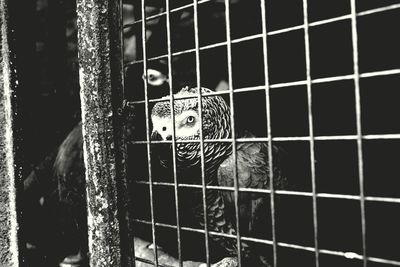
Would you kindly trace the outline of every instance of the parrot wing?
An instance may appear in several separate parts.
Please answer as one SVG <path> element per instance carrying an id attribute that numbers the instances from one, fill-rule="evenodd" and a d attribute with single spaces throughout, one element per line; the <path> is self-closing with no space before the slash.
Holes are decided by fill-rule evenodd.
<path id="1" fill-rule="evenodd" d="M 234 169 L 236 168 L 239 188 L 269 189 L 270 182 L 268 160 L 268 144 L 260 142 L 251 142 L 247 143 L 241 143 L 237 145 L 236 158 L 237 165 L 235 166 L 233 153 L 218 167 L 218 182 L 219 186 L 230 187 L 234 187 Z M 239 215 L 241 228 L 245 234 L 259 234 L 256 229 L 257 225 L 265 229 L 265 223 L 268 219 L 269 214 L 267 208 L 269 208 L 269 199 L 268 195 L 261 193 L 239 192 Z M 286 179 L 281 170 L 279 150 L 277 147 L 273 147 L 274 189 L 281 189 L 286 187 Z M 235 222 L 235 215 L 234 191 L 223 191 L 223 195 L 225 207 L 226 216 L 229 216 L 231 221 Z M 250 134 L 246 133 L 245 137 L 254 137 Z"/>
<path id="2" fill-rule="evenodd" d="M 57 190 L 62 202 L 68 203 L 68 205 L 79 206 L 79 208 L 84 209 L 86 201 L 85 194 L 85 169 L 83 155 L 83 146 L 82 123 L 78 123 L 64 140 L 60 146 L 54 163 L 53 170 L 56 181 L 57 179 L 58 186 Z"/>
<path id="3" fill-rule="evenodd" d="M 28 202 L 36 202 L 40 197 L 50 195 L 59 195 L 58 190 L 66 190 L 65 185 L 66 180 L 71 179 L 75 182 L 78 181 L 81 185 L 84 180 L 84 170 L 83 149 L 82 126 L 80 122 L 69 134 L 62 143 L 59 148 L 48 155 L 46 157 L 39 165 L 34 167 L 30 174 L 24 179 L 24 199 Z M 81 193 L 81 195 L 84 194 L 84 186 Z"/>

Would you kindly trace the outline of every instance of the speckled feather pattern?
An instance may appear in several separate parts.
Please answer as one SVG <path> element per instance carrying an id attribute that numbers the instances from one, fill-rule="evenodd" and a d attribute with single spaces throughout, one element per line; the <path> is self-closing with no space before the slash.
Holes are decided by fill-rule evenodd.
<path id="1" fill-rule="evenodd" d="M 220 139 L 231 137 L 230 118 L 230 110 L 223 98 L 219 96 L 207 96 L 202 98 L 203 139 Z M 229 153 L 231 145 L 230 143 L 204 143 L 204 151 L 206 172 L 209 173 L 216 170 L 221 162 L 224 160 Z M 178 143 L 176 147 L 176 155 L 177 163 L 179 168 L 190 168 L 199 165 L 201 160 L 200 147 L 200 143 Z M 174 104 L 174 111 L 175 117 L 184 111 L 191 110 L 198 112 L 198 98 L 188 98 L 186 99 L 175 99 Z M 156 103 L 152 110 L 152 116 L 165 117 L 171 117 L 170 101 Z M 199 92 L 197 88 L 193 88 L 185 87 L 174 96 L 179 97 L 198 95 Z M 200 140 L 200 131 L 195 135 L 180 139 L 193 140 Z M 209 93 L 213 91 L 202 87 L 202 93 Z"/>
<path id="2" fill-rule="evenodd" d="M 212 143 L 206 142 L 204 146 L 204 152 L 206 183 L 210 185 L 216 185 L 233 187 L 234 183 L 233 170 L 237 167 L 237 173 L 240 187 L 255 188 L 269 188 L 268 147 L 266 143 L 238 143 L 237 148 L 237 165 L 235 164 L 232 152 L 232 144 L 221 142 Z M 203 125 L 203 135 L 205 139 L 231 138 L 230 110 L 224 99 L 218 96 L 203 97 L 202 103 Z M 222 192 L 215 190 L 208 190 L 206 197 L 207 203 L 208 227 L 210 231 L 221 232 L 227 234 L 237 235 L 234 219 L 234 214 L 228 214 L 227 212 L 234 210 L 234 199 L 233 192 Z M 198 167 L 201 159 L 200 143 L 178 143 L 176 153 L 178 171 Z M 250 193 L 240 197 L 241 205 L 240 217 L 247 217 L 248 229 L 243 229 L 245 233 L 251 233 L 257 220 L 260 207 L 265 199 Z M 198 113 L 198 98 L 176 99 L 174 103 L 174 111 L 176 116 L 187 110 L 194 110 Z M 211 235 L 212 240 L 224 247 L 228 254 L 235 256 L 237 252 L 237 244 L 235 239 L 225 238 Z M 152 110 L 152 116 L 170 117 L 170 101 L 157 103 Z M 278 159 L 274 157 L 274 182 L 275 188 L 284 188 L 286 179 L 281 175 Z M 204 226 L 201 197 L 198 203 L 193 209 L 196 218 L 200 225 Z M 198 88 L 183 88 L 176 96 L 198 95 Z M 252 252 L 247 244 L 242 241 L 242 257 L 250 257 Z M 195 135 L 185 139 L 199 140 L 200 132 Z M 239 137 L 254 137 L 251 133 L 246 133 Z M 202 87 L 202 93 L 207 93 L 212 91 Z M 273 153 L 277 154 L 277 148 L 273 147 Z M 262 263 L 256 266 L 269 266 Z M 197 177 L 198 181 L 201 181 L 201 177 Z"/>

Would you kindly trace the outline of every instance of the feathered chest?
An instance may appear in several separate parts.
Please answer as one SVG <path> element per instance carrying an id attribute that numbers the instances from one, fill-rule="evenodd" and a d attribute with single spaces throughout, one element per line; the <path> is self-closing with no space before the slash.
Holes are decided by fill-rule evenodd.
<path id="1" fill-rule="evenodd" d="M 202 156 L 201 142 L 192 142 L 190 143 L 181 143 L 177 144 L 176 155 L 177 163 L 180 168 L 191 168 L 201 166 Z M 217 168 L 221 162 L 227 158 L 231 152 L 231 143 L 217 142 L 216 143 L 210 142 L 203 142 L 204 163 L 206 170 L 208 170 L 213 167 Z"/>

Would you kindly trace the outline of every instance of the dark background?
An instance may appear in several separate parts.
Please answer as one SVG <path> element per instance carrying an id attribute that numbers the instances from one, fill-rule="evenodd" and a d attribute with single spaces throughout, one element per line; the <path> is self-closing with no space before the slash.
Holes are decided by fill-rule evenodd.
<path id="1" fill-rule="evenodd" d="M 21 6 L 17 15 L 17 61 L 19 74 L 23 136 L 23 158 L 25 175 L 58 146 L 80 118 L 75 2 L 70 0 L 40 0 L 28 2 L 19 0 Z M 400 22 L 399 8 L 357 18 L 360 73 L 400 68 L 400 45 L 396 27 Z M 354 83 L 352 79 L 325 83 L 312 84 L 313 129 L 316 136 L 353 135 L 357 134 L 356 123 Z M 351 36 L 351 19 L 335 22 L 309 28 L 311 79 L 353 74 L 353 55 Z M 316 192 L 359 195 L 357 145 L 355 140 L 315 141 L 316 175 Z M 360 79 L 361 126 L 363 134 L 385 134 L 400 133 L 398 118 L 400 111 L 396 96 L 400 81 L 397 74 Z M 362 254 L 360 204 L 354 200 L 319 199 L 317 207 L 320 249 L 351 251 Z M 400 145 L 399 140 L 363 140 L 364 186 L 366 196 L 400 197 L 396 182 L 400 174 L 396 164 L 399 157 Z M 285 33 L 268 36 L 268 70 L 270 85 L 306 80 L 306 68 L 303 28 Z M 271 89 L 271 124 L 273 137 L 309 136 L 307 89 L 305 85 Z M 394 203 L 366 202 L 367 248 L 368 255 L 400 261 L 400 255 L 397 250 L 400 238 L 399 226 L 399 205 Z M 279 205 L 282 227 L 278 232 L 278 241 L 313 247 L 312 201 L 310 197 L 285 196 Z M 234 89 L 264 85 L 262 38 L 232 44 L 232 66 Z M 267 130 L 265 102 L 265 90 L 235 93 L 234 102 L 238 129 L 248 129 L 259 137 L 265 137 Z M 311 192 L 310 151 L 309 141 L 282 141 L 275 144 L 287 152 L 290 159 L 289 177 L 292 185 L 290 190 Z M 200 46 L 226 41 L 224 9 L 223 0 L 199 5 L 199 34 Z M 231 14 L 231 37 L 235 39 L 261 33 L 261 18 L 259 1 L 232 1 Z M 200 52 L 202 86 L 215 90 L 227 90 L 226 86 L 217 86 L 228 80 L 226 46 L 221 46 Z M 125 30 L 125 41 L 135 42 L 133 35 L 138 41 L 134 50 L 126 51 L 126 95 L 128 100 L 143 100 L 142 64 L 128 64 L 135 59 L 141 59 L 140 25 Z M 303 24 L 303 9 L 301 1 L 267 1 L 267 28 L 268 32 Z M 172 52 L 194 48 L 193 8 L 171 14 Z M 173 92 L 184 86 L 196 85 L 195 61 L 194 52 L 173 57 Z M 309 0 L 309 22 L 350 14 L 350 1 L 325 1 Z M 148 40 L 148 57 L 167 54 L 166 40 L 165 17 L 147 23 L 151 34 Z M 280 264 L 290 266 L 294 262 L 303 261 L 305 266 L 313 266 L 314 258 L 311 252 L 278 247 Z M 320 254 L 321 266 L 362 266 L 362 261 Z M 144 106 L 137 106 L 136 111 L 136 126 L 135 139 L 144 139 Z M 391 4 L 399 1 L 363 1 L 356 1 L 358 12 Z M 149 86 L 149 98 L 158 98 L 168 93 L 167 84 L 157 87 Z M 166 58 L 150 62 L 148 66 L 167 75 Z M 149 1 L 149 12 L 157 13 L 165 8 L 156 1 Z M 171 1 L 171 9 L 192 2 L 187 0 Z M 137 3 L 132 2 L 136 9 L 128 14 L 140 18 Z M 369 262 L 369 266 L 386 266 Z"/>

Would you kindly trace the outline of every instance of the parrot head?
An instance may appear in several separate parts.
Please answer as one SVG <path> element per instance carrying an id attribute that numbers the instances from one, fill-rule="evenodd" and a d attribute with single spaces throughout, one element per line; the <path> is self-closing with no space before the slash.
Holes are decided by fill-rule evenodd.
<path id="1" fill-rule="evenodd" d="M 171 117 L 171 102 L 167 97 L 165 101 L 156 103 L 152 109 L 151 118 L 153 127 L 152 132 L 151 139 L 163 141 L 172 140 L 173 132 L 175 128 L 175 138 L 177 141 L 182 140 L 200 140 L 200 135 L 201 127 L 198 98 L 192 96 L 198 96 L 199 92 L 198 88 L 193 88 L 185 87 L 175 94 L 174 107 L 174 122 Z M 201 106 L 203 137 L 205 139 L 220 139 L 229 138 L 231 134 L 230 115 L 230 111 L 229 107 L 223 98 L 219 96 L 202 96 Z M 176 147 L 176 156 L 178 167 L 191 167 L 200 163 L 201 158 L 199 142 L 189 142 L 181 143 L 177 142 Z M 206 163 L 210 163 L 217 159 L 219 155 L 221 155 L 232 145 L 228 142 L 204 142 L 204 153 Z M 201 88 L 202 94 L 213 92 L 205 88 Z"/>

